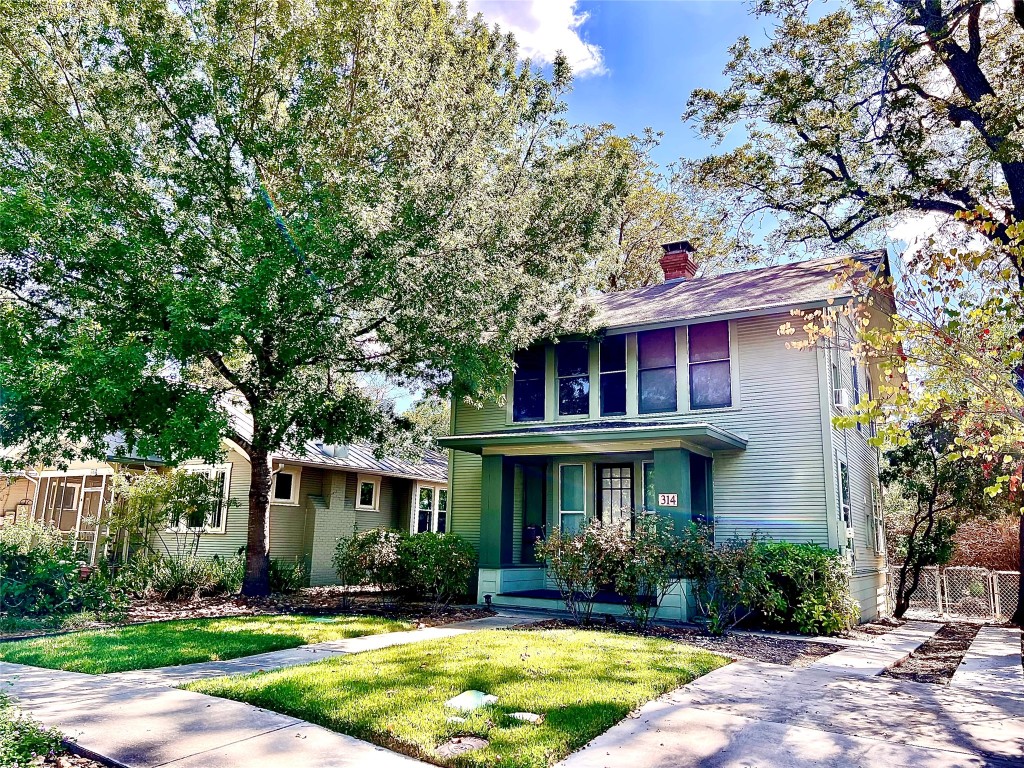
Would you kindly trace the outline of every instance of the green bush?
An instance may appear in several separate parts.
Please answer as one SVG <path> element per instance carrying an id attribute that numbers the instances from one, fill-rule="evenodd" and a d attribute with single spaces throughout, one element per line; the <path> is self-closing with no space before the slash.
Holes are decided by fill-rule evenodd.
<path id="1" fill-rule="evenodd" d="M 768 583 L 759 547 L 759 539 L 756 534 L 749 539 L 734 538 L 722 543 L 716 543 L 712 526 L 694 524 L 681 537 L 680 563 L 682 575 L 691 581 L 691 591 L 697 611 L 707 631 L 714 635 L 721 635 L 751 614 L 761 599 Z"/>
<path id="2" fill-rule="evenodd" d="M 759 542 L 756 547 L 767 581 L 757 598 L 755 605 L 768 625 L 776 628 L 808 634 L 835 634 L 845 629 L 857 619 L 858 609 L 849 592 L 849 569 L 845 560 L 835 551 L 812 544 L 799 544 L 783 542 Z"/>
<path id="3" fill-rule="evenodd" d="M 123 590 L 137 597 L 148 599 L 170 600 L 191 599 L 207 596 L 236 593 L 240 589 L 244 572 L 244 555 L 240 553 L 228 558 L 216 557 L 209 559 L 193 555 L 173 557 L 156 553 L 139 553 L 119 570 L 117 582 Z"/>
<path id="4" fill-rule="evenodd" d="M 408 534 L 390 529 L 377 528 L 355 533 L 352 537 L 338 539 L 334 557 L 335 568 L 343 585 L 372 587 L 383 593 L 399 590 L 403 583 L 403 570 L 401 560 L 402 541 Z"/>
<path id="5" fill-rule="evenodd" d="M 123 598 L 113 586 L 106 569 L 94 570 L 90 579 L 83 580 L 81 570 L 84 564 L 67 534 L 29 520 L 0 527 L 0 612 L 17 617 L 40 617 L 52 622 L 59 622 L 62 617 L 83 611 L 92 611 L 105 614 L 119 612 L 123 607 Z"/>
<path id="6" fill-rule="evenodd" d="M 40 764 L 40 759 L 50 762 L 55 756 L 63 753 L 62 735 L 54 729 L 45 729 L 37 722 L 19 711 L 5 694 L 0 693 L 0 766 L 10 766 L 14 768 Z"/>
<path id="7" fill-rule="evenodd" d="M 629 549 L 629 534 L 621 524 L 604 525 L 596 519 L 587 523 L 575 535 L 563 535 L 556 530 L 547 540 L 536 543 L 536 554 L 546 561 L 549 574 L 555 580 L 567 609 L 576 623 L 582 625 L 590 622 L 597 592 L 612 586 Z"/>
<path id="8" fill-rule="evenodd" d="M 278 559 L 272 559 L 269 566 L 269 577 L 271 591 L 275 593 L 293 593 L 305 586 L 308 580 L 308 576 L 305 566 L 300 562 L 291 562 Z"/>
<path id="9" fill-rule="evenodd" d="M 639 629 L 644 630 L 656 616 L 662 601 L 670 588 L 680 581 L 679 571 L 680 567 L 679 557 L 681 545 L 679 538 L 673 534 L 671 520 L 657 515 L 639 515 L 636 520 L 633 532 L 626 541 L 626 552 L 615 575 L 615 590 L 626 599 L 627 612 Z"/>
<path id="10" fill-rule="evenodd" d="M 471 580 L 477 565 L 477 553 L 471 544 L 460 536 L 451 533 L 443 534 L 425 532 L 403 538 L 399 550 L 402 587 L 413 595 L 431 600 L 435 609 L 447 605 L 454 599 L 468 594 Z"/>

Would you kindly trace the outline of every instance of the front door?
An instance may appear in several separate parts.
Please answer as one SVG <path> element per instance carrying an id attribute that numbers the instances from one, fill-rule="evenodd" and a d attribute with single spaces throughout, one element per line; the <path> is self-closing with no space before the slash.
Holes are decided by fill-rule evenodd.
<path id="1" fill-rule="evenodd" d="M 616 522 L 628 523 L 632 531 L 634 514 L 633 477 L 633 463 L 622 464 L 599 464 L 595 467 L 597 472 L 598 506 L 599 518 L 605 524 Z"/>

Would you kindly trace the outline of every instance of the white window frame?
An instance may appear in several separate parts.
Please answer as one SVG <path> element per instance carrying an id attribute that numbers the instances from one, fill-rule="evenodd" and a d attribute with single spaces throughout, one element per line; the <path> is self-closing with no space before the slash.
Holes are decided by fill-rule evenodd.
<path id="1" fill-rule="evenodd" d="M 409 530 L 412 535 L 418 534 L 418 519 L 420 511 L 419 500 L 421 490 L 428 488 L 432 490 L 432 498 L 431 519 L 428 531 L 438 533 L 438 521 L 440 510 L 440 492 L 448 493 L 448 485 L 425 482 L 417 482 L 414 487 L 410 516 Z M 445 512 L 450 515 L 450 494 L 446 501 L 446 507 Z M 446 532 L 449 532 L 450 524 L 446 524 Z"/>
<path id="2" fill-rule="evenodd" d="M 216 472 L 224 471 L 223 502 L 220 525 L 215 527 L 204 525 L 202 529 L 190 527 L 184 524 L 169 527 L 168 531 L 174 533 L 186 533 L 200 530 L 204 533 L 213 534 L 226 534 L 226 524 L 230 503 L 231 474 L 232 466 L 231 462 L 222 464 L 194 464 L 182 465 L 180 469 L 191 474 L 205 474 L 208 478 L 212 478 Z"/>
<path id="3" fill-rule="evenodd" d="M 884 556 L 886 552 L 885 531 L 884 522 L 883 501 L 880 488 L 878 484 L 873 484 L 871 490 L 871 500 L 872 534 L 874 549 L 876 556 Z"/>
<path id="4" fill-rule="evenodd" d="M 381 476 L 358 474 L 357 478 L 355 500 L 355 509 L 363 511 L 379 511 L 381 479 Z M 372 505 L 367 506 L 360 503 L 361 489 L 364 482 L 372 484 L 374 489 Z"/>
<path id="5" fill-rule="evenodd" d="M 557 505 L 559 513 L 558 530 L 560 534 L 565 529 L 562 523 L 564 515 L 582 515 L 584 524 L 588 518 L 586 509 L 588 496 L 587 479 L 587 467 L 585 463 L 581 462 L 566 462 L 557 464 Z M 562 503 L 563 496 L 562 491 L 562 469 L 569 466 L 577 466 L 582 469 L 583 485 L 583 510 L 562 510 Z"/>
<path id="6" fill-rule="evenodd" d="M 299 506 L 299 492 L 301 477 L 301 467 L 295 467 L 289 466 L 280 468 L 274 472 L 270 503 L 273 505 L 288 506 Z M 292 478 L 291 496 L 287 499 L 279 499 L 275 496 L 277 479 L 281 474 L 289 474 Z"/>

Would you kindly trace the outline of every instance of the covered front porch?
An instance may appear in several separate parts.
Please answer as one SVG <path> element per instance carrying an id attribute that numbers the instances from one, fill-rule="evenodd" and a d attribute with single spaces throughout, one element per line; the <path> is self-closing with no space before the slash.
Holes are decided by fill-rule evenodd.
<path id="1" fill-rule="evenodd" d="M 713 519 L 713 459 L 716 452 L 743 450 L 745 439 L 707 424 L 619 425 L 589 425 L 521 429 L 516 431 L 448 438 L 444 441 L 447 447 L 480 454 L 482 470 L 478 601 L 498 605 L 557 608 L 561 599 L 535 551 L 535 544 L 557 530 L 571 535 L 592 519 L 634 526 L 639 515 L 658 514 L 671 519 L 677 531 L 695 521 Z M 666 597 L 659 615 L 684 621 L 687 615 L 685 595 L 681 586 Z M 596 611 L 618 615 L 626 611 L 621 598 L 611 590 L 598 596 Z"/>

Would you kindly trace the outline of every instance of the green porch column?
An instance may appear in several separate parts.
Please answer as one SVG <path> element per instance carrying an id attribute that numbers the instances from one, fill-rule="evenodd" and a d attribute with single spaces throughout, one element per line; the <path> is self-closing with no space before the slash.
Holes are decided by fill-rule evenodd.
<path id="1" fill-rule="evenodd" d="M 479 565 L 484 568 L 498 568 L 512 563 L 513 494 L 514 486 L 514 466 L 501 455 L 486 455 L 482 457 L 480 544 Z"/>
<path id="2" fill-rule="evenodd" d="M 654 474 L 657 512 L 671 519 L 676 533 L 686 530 L 692 520 L 692 505 L 690 475 L 690 453 L 684 449 L 655 449 L 654 454 Z M 671 501 L 673 496 L 676 504 L 662 503 Z"/>

